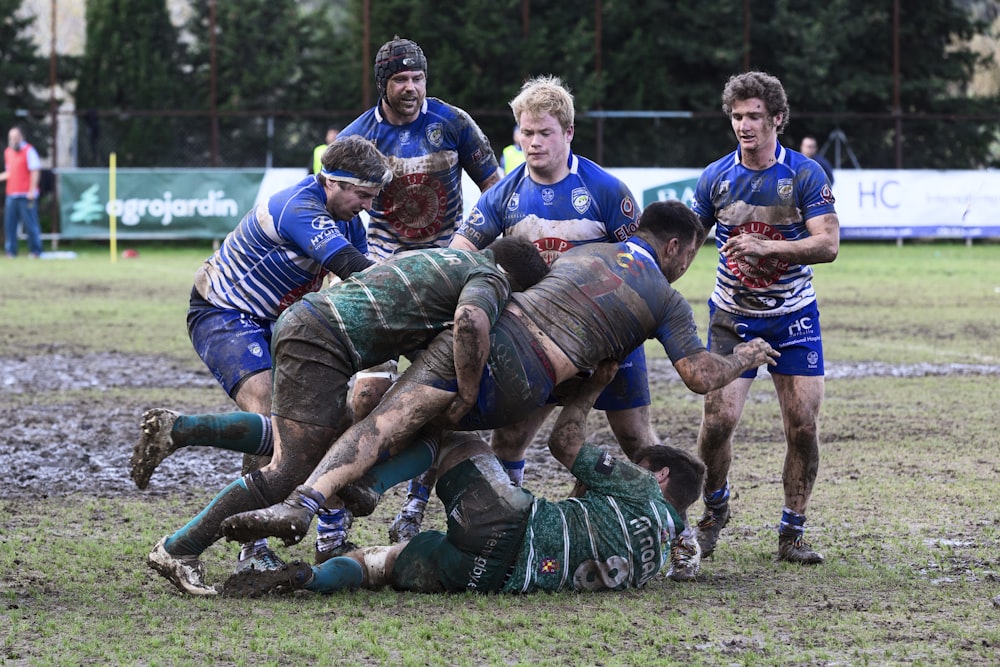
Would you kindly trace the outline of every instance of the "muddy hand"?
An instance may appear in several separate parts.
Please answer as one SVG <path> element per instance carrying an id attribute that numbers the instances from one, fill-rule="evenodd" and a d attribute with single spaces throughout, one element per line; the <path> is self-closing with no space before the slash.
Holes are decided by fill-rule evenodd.
<path id="1" fill-rule="evenodd" d="M 776 365 L 776 359 L 782 355 L 764 340 L 760 338 L 755 338 L 751 340 L 737 345 L 734 349 L 734 353 L 749 357 L 753 362 L 756 367 L 765 363 L 771 366 Z"/>

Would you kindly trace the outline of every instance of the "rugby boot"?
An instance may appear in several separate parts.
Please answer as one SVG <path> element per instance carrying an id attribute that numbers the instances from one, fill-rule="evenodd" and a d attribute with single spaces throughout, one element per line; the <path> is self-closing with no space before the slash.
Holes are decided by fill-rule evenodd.
<path id="1" fill-rule="evenodd" d="M 204 564 L 195 556 L 175 556 L 166 551 L 165 544 L 167 537 L 163 537 L 156 545 L 147 558 L 148 565 L 168 580 L 183 593 L 201 596 L 216 595 L 218 591 L 213 586 L 209 586 L 204 582 L 205 572 Z"/>
<path id="2" fill-rule="evenodd" d="M 278 570 L 285 566 L 285 562 L 272 551 L 267 545 L 257 548 L 247 557 L 239 559 L 236 567 L 233 573 L 239 573 L 245 570 L 255 570 L 259 571 L 272 570 Z"/>
<path id="3" fill-rule="evenodd" d="M 389 528 L 389 534 L 390 542 L 394 544 L 408 541 L 420 532 L 424 514 L 415 510 L 403 509 L 399 513 Z"/>
<path id="4" fill-rule="evenodd" d="M 153 408 L 144 413 L 141 428 L 141 434 L 134 446 L 130 462 L 130 475 L 138 489 L 147 489 L 151 476 L 159 464 L 172 453 L 179 448 L 174 444 L 171 434 L 173 426 L 179 416 L 177 412 L 163 408 Z"/>
<path id="5" fill-rule="evenodd" d="M 778 560 L 783 561 L 809 565 L 820 564 L 824 561 L 824 557 L 803 540 L 801 536 L 779 534 Z"/>
<path id="6" fill-rule="evenodd" d="M 262 509 L 240 513 L 232 516 L 223 521 L 222 528 L 227 540 L 244 543 L 272 536 L 282 539 L 286 547 L 293 545 L 301 541 L 307 533 L 313 517 L 325 501 L 325 496 L 308 486 L 300 485 L 285 501 Z"/>
<path id="7" fill-rule="evenodd" d="M 222 589 L 223 595 L 235 597 L 259 597 L 268 593 L 289 592 L 301 589 L 311 581 L 314 575 L 311 566 L 297 559 L 276 569 L 259 570 L 249 569 L 236 572 L 229 577 L 224 584 Z"/>
<path id="8" fill-rule="evenodd" d="M 701 549 L 693 531 L 685 530 L 672 541 L 670 552 L 670 566 L 666 576 L 673 581 L 688 581 L 694 579 L 700 571 Z"/>
<path id="9" fill-rule="evenodd" d="M 719 535 L 730 519 L 730 510 L 728 501 L 720 505 L 712 507 L 706 506 L 705 513 L 697 525 L 696 537 L 701 551 L 701 557 L 711 556 L 716 547 Z"/>

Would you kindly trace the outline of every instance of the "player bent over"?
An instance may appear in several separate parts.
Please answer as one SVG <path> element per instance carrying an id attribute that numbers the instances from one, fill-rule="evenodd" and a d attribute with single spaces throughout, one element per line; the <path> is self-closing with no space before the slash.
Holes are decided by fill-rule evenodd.
<path id="1" fill-rule="evenodd" d="M 548 442 L 551 453 L 587 488 L 582 497 L 552 502 L 510 484 L 502 464 L 478 435 L 457 433 L 458 440 L 443 444 L 439 459 L 440 478 L 436 488 L 447 514 L 447 532 L 423 531 L 409 541 L 390 546 L 362 548 L 314 567 L 295 561 L 279 571 L 247 572 L 231 576 L 223 588 L 226 594 L 255 596 L 278 588 L 303 589 L 324 593 L 357 587 L 376 588 L 388 585 L 400 590 L 437 593 L 461 591 L 519 593 L 568 590 L 584 591 L 619 590 L 642 587 L 668 564 L 671 544 L 683 533 L 685 511 L 700 495 L 705 466 L 691 454 L 669 446 L 652 445 L 637 452 L 638 465 L 615 458 L 585 440 L 586 417 L 598 395 L 618 370 L 616 362 L 604 362 L 567 402 L 558 417 Z"/>

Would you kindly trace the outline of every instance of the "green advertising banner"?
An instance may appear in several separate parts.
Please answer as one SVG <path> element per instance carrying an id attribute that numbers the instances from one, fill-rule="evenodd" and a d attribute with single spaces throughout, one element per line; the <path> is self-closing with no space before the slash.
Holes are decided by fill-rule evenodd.
<path id="1" fill-rule="evenodd" d="M 109 171 L 104 169 L 59 170 L 59 191 L 61 236 L 65 238 L 108 238 L 110 234 L 110 218 L 114 214 L 116 234 L 121 239 L 174 238 L 223 238 L 234 228 L 242 217 L 255 203 L 265 175 L 265 170 L 200 170 L 120 169 L 116 171 L 116 199 L 109 202 Z"/>

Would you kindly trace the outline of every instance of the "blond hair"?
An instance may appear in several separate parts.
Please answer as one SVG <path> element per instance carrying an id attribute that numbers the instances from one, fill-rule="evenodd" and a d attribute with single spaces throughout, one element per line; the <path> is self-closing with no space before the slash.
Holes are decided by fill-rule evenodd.
<path id="1" fill-rule="evenodd" d="M 525 112 L 532 116 L 541 116 L 547 113 L 553 116 L 559 123 L 564 131 L 573 125 L 575 120 L 574 100 L 570 91 L 558 76 L 551 75 L 542 75 L 530 79 L 524 83 L 518 95 L 509 102 L 516 122 L 520 122 L 520 117 Z"/>

